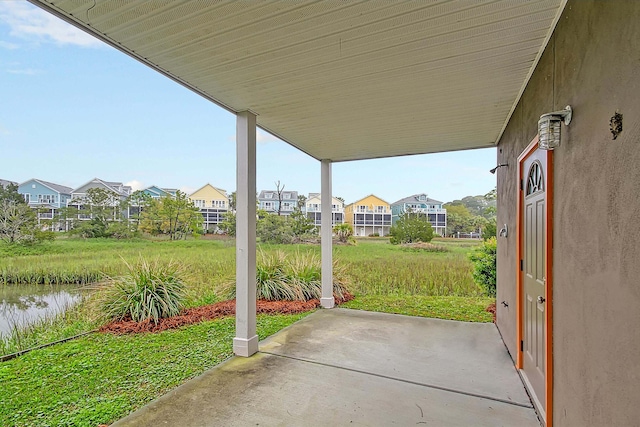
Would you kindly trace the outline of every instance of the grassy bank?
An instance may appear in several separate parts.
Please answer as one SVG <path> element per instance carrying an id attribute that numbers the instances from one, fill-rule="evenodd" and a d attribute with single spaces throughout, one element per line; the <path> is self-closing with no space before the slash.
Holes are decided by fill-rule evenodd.
<path id="1" fill-rule="evenodd" d="M 29 353 L 16 359 L 0 364 L 0 426 L 95 426 L 111 423 L 162 394 L 231 356 L 235 323 L 233 318 L 227 318 L 160 333 L 123 336 L 95 334 L 62 344 Z M 258 316 L 258 336 L 262 339 L 293 323 L 307 314 Z"/>
<path id="2" fill-rule="evenodd" d="M 233 318 L 226 318 L 159 333 L 127 336 L 93 334 L 65 343 L 34 351 L 0 365 L 0 425 L 15 426 L 46 425 L 95 426 L 101 423 L 110 423 L 232 355 Z M 467 254 L 478 242 L 440 240 L 435 243 L 447 247 L 447 252 L 422 252 L 391 245 L 384 239 L 363 239 L 355 246 L 336 246 L 333 257 L 343 264 L 356 298 L 345 306 L 349 308 L 478 322 L 491 322 L 491 315 L 484 310 L 491 300 L 480 296 L 480 291 L 471 278 L 471 266 Z M 5 253 L 0 259 L 0 286 L 17 286 L 21 283 L 54 283 L 91 281 L 105 273 L 111 276 L 122 274 L 127 269 L 123 261 L 132 262 L 142 255 L 148 259 L 173 260 L 187 265 L 188 308 L 221 300 L 221 285 L 233 278 L 235 270 L 235 250 L 233 241 L 192 240 L 175 242 L 138 240 L 126 241 L 60 239 L 44 247 L 23 253 Z M 5 353 L 70 336 L 99 325 L 90 304 L 83 304 L 58 317 L 46 319 L 30 328 L 21 339 L 6 342 L 1 350 Z M 258 333 L 261 339 L 302 318 L 304 315 L 258 316 Z M 321 253 L 317 245 L 261 245 L 260 250 L 270 254 L 276 251 Z"/>

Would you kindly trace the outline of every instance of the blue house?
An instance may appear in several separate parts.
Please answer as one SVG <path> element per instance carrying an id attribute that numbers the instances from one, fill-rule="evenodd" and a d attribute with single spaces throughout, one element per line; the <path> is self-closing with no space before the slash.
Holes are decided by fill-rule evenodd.
<path id="1" fill-rule="evenodd" d="M 429 198 L 425 193 L 410 196 L 399 200 L 391 204 L 392 216 L 392 225 L 394 225 L 402 214 L 406 212 L 411 212 L 426 216 L 431 224 L 434 232 L 440 235 L 445 235 L 447 223 L 447 212 L 442 206 L 442 202 Z"/>
<path id="2" fill-rule="evenodd" d="M 141 191 L 146 194 L 155 199 L 158 199 L 164 197 L 175 197 L 177 189 L 160 188 L 160 187 L 153 185 Z"/>
<path id="3" fill-rule="evenodd" d="M 298 195 L 298 191 L 282 191 L 282 207 L 280 208 L 280 202 L 277 191 L 268 190 L 264 190 L 259 193 L 258 200 L 259 204 L 258 208 L 267 212 L 277 214 L 279 211 L 281 215 L 289 215 L 293 212 L 297 205 Z"/>
<path id="4" fill-rule="evenodd" d="M 68 202 L 71 198 L 72 188 L 57 184 L 37 179 L 31 179 L 18 185 L 18 192 L 23 196 L 25 200 L 31 208 L 37 210 L 38 220 L 52 220 L 57 218 L 60 209 L 66 207 Z M 63 222 L 57 223 L 52 222 L 51 227 L 52 230 L 61 230 Z"/>

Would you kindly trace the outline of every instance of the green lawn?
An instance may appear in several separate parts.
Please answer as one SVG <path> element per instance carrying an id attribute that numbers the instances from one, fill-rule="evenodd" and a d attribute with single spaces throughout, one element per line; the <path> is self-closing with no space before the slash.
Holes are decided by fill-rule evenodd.
<path id="1" fill-rule="evenodd" d="M 0 365 L 0 426 L 52 425 L 95 426 L 101 423 L 110 423 L 232 355 L 234 320 L 227 318 L 160 333 L 118 337 L 105 334 L 93 334 L 65 343 L 34 351 Z M 477 322 L 491 322 L 491 315 L 484 310 L 492 300 L 481 296 L 480 289 L 472 282 L 468 253 L 479 243 L 442 239 L 433 243 L 449 248 L 449 252 L 421 252 L 392 245 L 385 239 L 359 239 L 357 246 L 335 246 L 334 258 L 344 265 L 355 299 L 344 306 L 348 308 Z M 190 275 L 186 279 L 189 291 L 187 306 L 196 306 L 218 301 L 220 284 L 233 279 L 235 252 L 233 240 L 190 240 L 177 242 L 142 240 L 127 241 L 60 239 L 43 246 L 15 251 L 0 247 L 0 282 L 48 283 L 93 281 L 104 274 L 117 275 L 124 271 L 123 260 L 134 261 L 141 256 L 152 259 L 179 261 L 189 266 Z M 18 347 L 14 343 L 1 348 L 5 353 L 67 336 L 98 326 L 90 304 L 84 304 L 55 319 L 51 319 L 32 329 Z M 258 332 L 261 339 L 300 319 L 305 315 L 269 316 L 260 315 L 258 319 Z M 297 251 L 311 251 L 319 254 L 321 248 L 311 245 L 261 245 L 259 250 L 266 252 L 280 250 L 290 253 Z"/>

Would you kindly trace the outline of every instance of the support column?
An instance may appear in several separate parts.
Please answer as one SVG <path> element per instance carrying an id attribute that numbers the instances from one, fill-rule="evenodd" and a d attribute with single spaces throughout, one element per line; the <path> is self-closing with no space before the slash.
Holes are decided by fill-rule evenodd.
<path id="1" fill-rule="evenodd" d="M 323 308 L 333 308 L 335 304 L 333 293 L 333 272 L 332 249 L 332 188 L 331 161 L 326 159 L 321 161 L 321 254 L 322 268 L 321 272 L 322 284 L 322 296 L 320 301 Z"/>
<path id="2" fill-rule="evenodd" d="M 233 341 L 233 350 L 236 355 L 247 357 L 252 355 L 258 351 L 258 338 L 256 332 L 256 115 L 248 110 L 237 114 L 237 128 L 236 132 L 237 144 L 236 231 L 236 336 Z"/>

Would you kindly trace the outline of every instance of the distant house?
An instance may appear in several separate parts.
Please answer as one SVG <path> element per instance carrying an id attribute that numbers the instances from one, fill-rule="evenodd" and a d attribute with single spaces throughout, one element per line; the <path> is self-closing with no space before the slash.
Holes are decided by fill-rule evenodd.
<path id="1" fill-rule="evenodd" d="M 306 199 L 305 208 L 306 216 L 311 220 L 316 227 L 321 227 L 321 197 L 320 193 L 310 193 L 307 200 Z M 344 222 L 344 203 L 340 200 L 332 196 L 332 227 Z"/>
<path id="2" fill-rule="evenodd" d="M 389 230 L 392 222 L 390 204 L 374 195 L 370 195 L 345 207 L 345 221 L 353 226 L 354 236 L 368 236 L 374 234 L 385 236 L 389 234 Z"/>
<path id="3" fill-rule="evenodd" d="M 113 210 L 114 219 L 118 218 L 118 208 L 121 202 L 127 199 L 131 194 L 133 192 L 131 187 L 118 182 L 105 181 L 95 177 L 94 179 L 73 190 L 71 193 L 71 198 L 68 203 L 68 207 L 76 207 L 79 211 L 83 209 L 86 202 L 87 193 L 89 189 L 98 188 L 114 194 L 114 198 L 110 204 L 114 209 Z M 78 214 L 78 219 L 90 219 L 90 215 Z M 128 209 L 120 213 L 126 218 L 129 217 Z"/>
<path id="4" fill-rule="evenodd" d="M 0 187 L 7 187 L 7 186 L 12 184 L 17 186 L 19 184 L 16 182 L 10 181 L 2 179 L 0 179 Z"/>
<path id="5" fill-rule="evenodd" d="M 213 186 L 208 183 L 188 196 L 188 197 L 200 211 L 203 217 L 203 227 L 206 232 L 216 232 L 219 224 L 223 221 L 224 214 L 229 211 L 229 198 L 225 190 Z"/>
<path id="6" fill-rule="evenodd" d="M 18 185 L 18 191 L 24 198 L 26 203 L 33 209 L 37 211 L 37 216 L 38 220 L 52 220 L 58 217 L 61 208 L 65 208 L 71 198 L 72 188 L 57 184 L 37 179 L 31 179 Z M 51 223 L 51 230 L 59 230 L 63 228 L 63 224 L 55 224 Z"/>
<path id="7" fill-rule="evenodd" d="M 440 235 L 445 235 L 447 223 L 447 216 L 446 209 L 442 208 L 443 203 L 439 201 L 429 198 L 425 193 L 410 196 L 399 200 L 391 204 L 392 218 L 392 224 L 394 225 L 401 215 L 406 212 L 410 212 L 426 216 L 431 224 L 434 232 Z"/>
<path id="8" fill-rule="evenodd" d="M 264 190 L 259 193 L 258 200 L 259 204 L 258 208 L 267 212 L 278 214 L 280 202 L 277 191 Z M 289 215 L 293 212 L 297 205 L 298 193 L 297 191 L 282 191 L 282 207 L 280 210 L 281 215 Z"/>
<path id="9" fill-rule="evenodd" d="M 153 186 L 148 187 L 141 191 L 145 194 L 149 196 L 154 199 L 158 199 L 162 197 L 174 197 L 178 189 L 173 189 L 161 188 L 157 186 L 153 185 Z"/>

